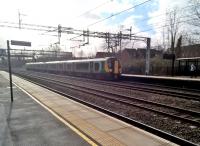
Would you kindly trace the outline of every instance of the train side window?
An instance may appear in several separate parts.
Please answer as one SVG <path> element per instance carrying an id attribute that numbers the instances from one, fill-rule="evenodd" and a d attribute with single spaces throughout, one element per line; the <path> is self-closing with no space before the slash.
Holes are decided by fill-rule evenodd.
<path id="1" fill-rule="evenodd" d="M 61 69 L 63 72 L 64 68 L 64 63 L 61 63 Z"/>
<path id="2" fill-rule="evenodd" d="M 72 63 L 68 64 L 68 70 L 70 70 L 71 72 L 72 68 L 72 64 L 70 64 Z"/>
<path id="3" fill-rule="evenodd" d="M 62 70 L 62 64 L 58 64 L 58 66 L 57 70 L 60 71 Z"/>
<path id="4" fill-rule="evenodd" d="M 53 65 L 53 70 L 57 70 L 57 67 L 55 63 Z"/>
<path id="5" fill-rule="evenodd" d="M 99 71 L 99 67 L 100 67 L 99 63 L 96 63 L 94 64 L 95 72 L 98 72 Z"/>
<path id="6" fill-rule="evenodd" d="M 76 70 L 84 71 L 88 71 L 89 69 L 89 63 L 88 62 L 84 62 L 82 63 L 77 63 L 76 66 Z"/>
<path id="7" fill-rule="evenodd" d="M 90 62 L 90 71 L 93 72 L 93 62 Z"/>
<path id="8" fill-rule="evenodd" d="M 62 69 L 62 64 L 58 64 L 58 71 L 61 71 Z"/>
<path id="9" fill-rule="evenodd" d="M 67 69 L 67 64 L 65 63 L 63 63 L 63 70 L 66 71 Z"/>

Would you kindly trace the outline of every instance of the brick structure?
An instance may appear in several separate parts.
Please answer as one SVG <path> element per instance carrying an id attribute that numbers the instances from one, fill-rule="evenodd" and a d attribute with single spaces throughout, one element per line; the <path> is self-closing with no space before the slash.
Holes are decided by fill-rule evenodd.
<path id="1" fill-rule="evenodd" d="M 110 57 L 112 56 L 112 53 L 106 52 L 98 52 L 97 51 L 96 56 L 95 58 L 99 58 Z"/>
<path id="2" fill-rule="evenodd" d="M 194 44 L 196 45 L 182 46 L 181 49 L 181 55 L 180 56 L 181 58 L 185 58 L 186 56 L 186 58 L 191 57 L 200 57 L 200 44 Z"/>
<path id="3" fill-rule="evenodd" d="M 121 55 L 121 59 L 123 60 L 136 59 L 145 59 L 146 55 L 146 49 L 142 48 L 134 49 L 132 49 L 127 48 L 123 50 Z M 151 49 L 150 52 L 150 57 L 152 58 L 156 56 L 160 56 L 162 55 L 162 51 L 153 49 Z"/>

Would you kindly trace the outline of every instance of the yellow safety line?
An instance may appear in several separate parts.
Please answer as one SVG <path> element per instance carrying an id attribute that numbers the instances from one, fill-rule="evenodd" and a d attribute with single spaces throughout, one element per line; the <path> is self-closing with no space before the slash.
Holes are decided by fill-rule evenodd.
<path id="1" fill-rule="evenodd" d="M 47 110 L 58 119 L 66 125 L 73 131 L 76 133 L 87 142 L 91 145 L 94 146 L 99 146 L 89 138 L 79 130 L 65 120 L 56 113 L 41 102 L 29 93 L 24 89 L 16 84 L 17 83 L 12 83 L 16 86 L 21 90 L 28 95 L 34 100 Z"/>

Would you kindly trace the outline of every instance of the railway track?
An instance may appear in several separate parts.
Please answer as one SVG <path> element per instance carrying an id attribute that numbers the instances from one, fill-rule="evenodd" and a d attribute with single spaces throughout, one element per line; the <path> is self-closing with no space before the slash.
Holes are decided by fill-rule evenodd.
<path id="1" fill-rule="evenodd" d="M 37 80 L 35 81 L 42 83 L 40 82 L 51 84 L 58 86 L 61 86 L 66 88 L 95 96 L 98 96 L 98 98 L 104 98 L 105 100 L 109 100 L 113 102 L 115 102 L 128 106 L 139 108 L 143 110 L 150 111 L 156 113 L 156 114 L 166 116 L 171 118 L 189 123 L 198 127 L 200 127 L 199 116 L 200 118 L 200 113 L 196 111 L 181 109 L 183 108 L 174 107 L 169 105 L 163 104 L 158 103 L 141 99 L 128 96 L 122 95 L 93 88 L 79 85 L 75 85 L 69 82 L 68 82 L 61 80 L 46 77 L 42 76 L 26 74 L 17 74 L 31 80 Z"/>
<path id="2" fill-rule="evenodd" d="M 182 121 L 188 122 L 195 125 L 200 126 L 200 122 L 194 119 L 200 118 L 200 112 L 190 110 L 186 110 L 181 108 L 175 107 L 165 104 L 163 104 L 146 100 L 133 97 L 125 95 L 119 94 L 114 93 L 106 91 L 99 89 L 94 88 L 90 86 L 90 87 L 78 85 L 72 84 L 74 83 L 69 83 L 69 82 L 56 79 L 49 78 L 40 76 L 41 77 L 31 76 L 34 78 L 38 78 L 41 80 L 50 82 L 54 84 L 55 83 L 60 86 L 63 86 L 71 89 L 80 91 L 85 93 L 90 94 L 114 101 L 122 103 L 130 106 L 134 106 L 139 108 L 154 112 L 164 115 L 181 120 Z M 151 106 L 153 105 L 154 106 L 170 109 L 170 111 L 168 111 L 168 113 L 164 110 L 165 111 L 158 110 L 155 108 L 151 107 L 147 107 L 146 108 L 147 104 Z M 190 117 L 190 119 L 188 118 L 185 117 Z"/>
<path id="3" fill-rule="evenodd" d="M 172 90 L 179 91 L 179 93 L 181 89 L 181 92 L 185 92 L 188 93 L 186 92 L 191 93 L 198 93 L 196 94 L 200 93 L 200 90 L 187 88 L 183 87 L 182 88 L 178 87 L 180 88 L 177 87 L 169 86 L 158 84 L 144 83 L 133 81 L 122 81 L 122 83 L 130 84 L 134 84 L 138 85 L 151 87 L 152 86 L 162 89 L 163 88 L 170 90 Z"/>
<path id="4" fill-rule="evenodd" d="M 104 81 L 91 79 L 79 78 L 81 77 L 64 76 L 52 74 L 42 73 L 37 73 L 39 72 L 35 73 L 39 75 L 45 74 L 46 76 L 55 77 L 61 78 L 66 80 L 67 79 L 72 79 L 77 81 L 81 81 L 93 83 L 97 84 L 110 86 L 124 89 L 128 89 L 140 91 L 145 92 L 162 95 L 177 97 L 185 99 L 200 101 L 200 90 L 196 90 L 181 88 L 173 87 L 158 85 L 147 84 L 143 83 L 134 82 L 122 81 L 118 82 L 108 81 Z"/>

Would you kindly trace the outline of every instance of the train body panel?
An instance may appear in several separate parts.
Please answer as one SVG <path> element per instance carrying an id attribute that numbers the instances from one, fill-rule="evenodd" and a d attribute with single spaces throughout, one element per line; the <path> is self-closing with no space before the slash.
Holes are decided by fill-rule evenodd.
<path id="1" fill-rule="evenodd" d="M 85 77 L 101 79 L 109 79 L 113 80 L 114 79 L 118 79 L 121 73 L 121 67 L 119 62 L 116 58 L 112 57 L 109 57 L 105 58 L 91 59 L 77 60 L 59 61 L 47 62 L 43 62 L 27 63 L 26 65 L 26 69 L 29 70 L 45 72 L 56 73 L 69 75 Z"/>

